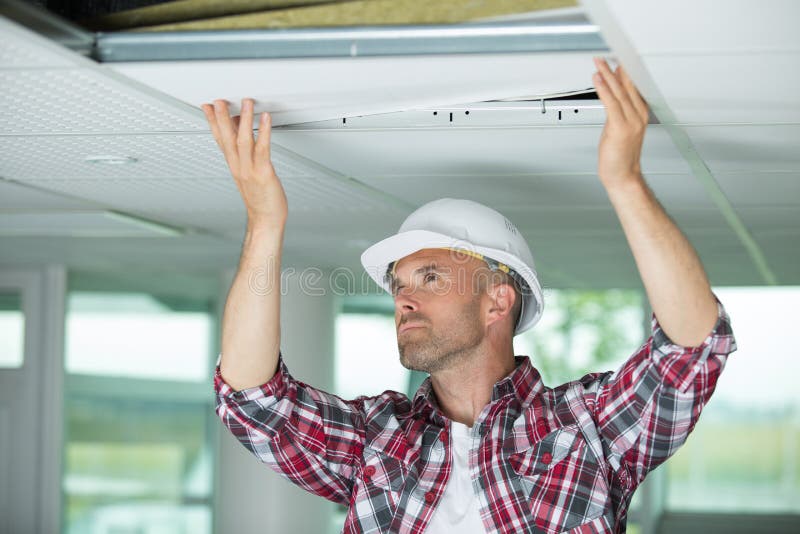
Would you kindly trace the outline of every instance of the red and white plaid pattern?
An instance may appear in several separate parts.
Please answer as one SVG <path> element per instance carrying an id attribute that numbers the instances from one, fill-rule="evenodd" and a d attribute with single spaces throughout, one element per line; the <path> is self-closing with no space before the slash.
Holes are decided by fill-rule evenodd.
<path id="1" fill-rule="evenodd" d="M 653 315 L 651 337 L 616 372 L 594 373 L 555 388 L 546 387 L 526 356 L 516 356 L 516 370 L 494 385 L 491 399 L 473 426 L 473 445 L 469 458 L 473 487 L 481 502 L 480 515 L 487 532 L 515 533 L 522 532 L 624 532 L 628 507 L 633 493 L 646 474 L 672 455 L 688 436 L 713 391 L 728 354 L 737 349 L 728 317 L 718 300 L 718 322 L 700 347 L 688 348 L 671 343 Z M 449 421 L 439 409 L 428 377 L 411 400 L 395 390 L 347 401 L 292 378 L 280 354 L 277 374 L 263 385 L 236 392 L 223 381 L 217 365 L 215 380 L 218 416 L 243 445 L 274 470 L 307 491 L 348 507 L 343 533 L 423 533 L 444 491 L 451 469 Z"/>

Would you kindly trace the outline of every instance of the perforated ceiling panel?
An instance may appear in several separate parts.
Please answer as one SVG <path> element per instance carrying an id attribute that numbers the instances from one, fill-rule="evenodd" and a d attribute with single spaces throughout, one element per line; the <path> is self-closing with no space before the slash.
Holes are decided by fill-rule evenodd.
<path id="1" fill-rule="evenodd" d="M 223 232 L 230 230 L 239 235 L 244 228 L 245 212 L 241 198 L 232 178 L 218 179 L 167 179 L 161 180 L 139 179 L 74 179 L 32 180 L 26 182 L 41 188 L 92 200 L 101 204 L 170 223 Z M 405 211 L 390 203 L 384 202 L 374 193 L 360 191 L 337 179 L 328 177 L 288 177 L 281 178 L 291 210 L 292 226 L 312 228 L 328 228 L 365 222 L 376 215 L 398 217 Z"/>
<path id="2" fill-rule="evenodd" d="M 227 98 L 236 104 L 245 90 L 281 114 L 279 123 L 590 87 L 591 54 L 529 54 L 454 58 L 372 58 L 370 61 L 200 62 L 175 72 L 175 65 L 99 65 L 0 19 L 0 87 L 7 104 L 0 109 L 0 176 L 46 191 L 29 195 L 18 188 L 0 186 L 0 194 L 17 188 L 15 201 L 0 205 L 31 210 L 46 205 L 54 210 L 76 209 L 81 201 L 95 208 L 114 209 L 189 229 L 189 234 L 172 239 L 127 236 L 126 239 L 0 237 L 0 249 L 13 251 L 13 261 L 63 261 L 69 264 L 116 269 L 157 265 L 161 269 L 235 267 L 243 234 L 245 209 L 219 149 L 196 106 L 202 99 Z M 512 123 L 494 124 L 477 113 L 456 121 L 458 128 L 414 128 L 419 110 L 395 113 L 394 117 L 372 117 L 366 129 L 334 131 L 327 125 L 306 124 L 275 131 L 273 155 L 291 210 L 285 239 L 285 265 L 344 266 L 359 274 L 359 254 L 372 243 L 395 231 L 415 205 L 443 196 L 475 198 L 506 211 L 531 242 L 545 286 L 638 287 L 641 284 L 620 225 L 596 179 L 597 148 L 603 117 L 593 123 L 541 125 L 522 107 Z M 799 281 L 800 258 L 787 245 L 797 223 L 793 188 L 800 163 L 797 159 L 797 124 L 702 126 L 689 130 L 714 172 L 731 172 L 722 187 L 730 187 L 733 201 L 749 204 L 739 214 L 763 246 L 781 282 Z M 764 283 L 661 126 L 651 125 L 645 143 L 644 170 L 656 193 L 696 246 L 715 283 Z M 776 122 L 786 96 L 795 105 L 792 86 L 779 90 L 767 108 Z M 681 98 L 712 119 L 716 109 L 702 108 L 702 96 L 687 92 Z M 131 158 L 137 162 L 121 166 L 86 162 L 89 157 Z M 747 92 L 731 92 L 757 117 L 758 101 Z M 749 183 L 742 175 L 766 176 L 756 193 L 748 196 Z M 64 225 L 56 218 L 41 219 L 59 231 Z M 735 110 L 738 102 L 714 101 Z M 696 34 L 683 36 L 681 43 L 696 40 Z"/>
<path id="3" fill-rule="evenodd" d="M 0 133 L 7 135 L 68 133 L 141 132 L 164 131 L 204 131 L 205 120 L 201 111 L 126 78 L 7 19 L 0 17 L 0 33 L 3 37 L 0 43 L 0 85 L 3 96 L 3 105 L 0 109 Z"/>
<path id="4" fill-rule="evenodd" d="M 11 68 L 63 68 L 74 67 L 77 61 L 73 55 L 66 53 L 63 48 L 42 38 L 33 32 L 10 21 L 4 17 L 0 16 L 0 55 L 0 68 L 4 69 Z M 32 42 L 36 43 L 33 47 Z"/>
<path id="5" fill-rule="evenodd" d="M 0 70 L 0 85 L 3 91 L 3 107 L 0 111 L 0 131 L 17 135 L 25 134 L 96 133 L 160 132 L 175 131 L 203 131 L 206 126 L 201 110 L 197 110 L 198 116 L 192 119 L 188 112 L 176 113 L 154 98 L 143 95 L 95 70 L 89 69 L 64 69 L 58 70 L 26 69 Z"/>
<path id="6" fill-rule="evenodd" d="M 149 134 L 102 136 L 38 136 L 34 137 L 16 136 L 0 137 L 0 151 L 4 156 L 0 161 L 0 175 L 20 180 L 42 180 L 71 178 L 114 179 L 151 179 L 228 177 L 230 172 L 222 154 L 210 133 L 193 135 L 167 134 Z M 280 149 L 275 149 L 275 167 L 281 176 L 318 176 L 322 173 L 287 157 L 281 157 Z M 86 162 L 87 158 L 107 155 L 136 158 L 136 163 L 114 165 Z"/>

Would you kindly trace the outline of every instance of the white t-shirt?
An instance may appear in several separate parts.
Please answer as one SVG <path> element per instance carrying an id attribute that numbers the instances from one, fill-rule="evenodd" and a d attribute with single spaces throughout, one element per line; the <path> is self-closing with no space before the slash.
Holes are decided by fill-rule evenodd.
<path id="1" fill-rule="evenodd" d="M 451 434 L 452 468 L 444 493 L 434 512 L 432 519 L 424 532 L 434 534 L 451 534 L 455 532 L 462 534 L 486 534 L 485 530 L 479 514 L 480 503 L 472 485 L 468 461 L 469 451 L 472 444 L 471 428 L 455 421 L 451 421 Z"/>

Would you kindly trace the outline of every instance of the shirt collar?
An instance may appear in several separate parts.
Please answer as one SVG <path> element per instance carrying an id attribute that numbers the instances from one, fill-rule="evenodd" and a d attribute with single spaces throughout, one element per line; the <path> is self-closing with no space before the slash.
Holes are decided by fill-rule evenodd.
<path id="1" fill-rule="evenodd" d="M 539 393 L 544 387 L 540 374 L 532 365 L 528 356 L 515 356 L 515 368 L 511 373 L 494 384 L 490 404 L 511 395 L 521 406 L 527 405 L 531 398 Z M 430 412 L 432 418 L 443 424 L 444 415 L 441 411 L 436 400 L 432 386 L 430 376 L 428 376 L 419 387 L 413 398 L 412 407 L 415 412 Z"/>

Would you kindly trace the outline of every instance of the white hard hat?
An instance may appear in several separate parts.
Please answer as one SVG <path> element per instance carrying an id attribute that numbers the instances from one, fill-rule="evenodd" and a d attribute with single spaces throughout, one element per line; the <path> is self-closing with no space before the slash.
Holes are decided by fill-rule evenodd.
<path id="1" fill-rule="evenodd" d="M 417 251 L 428 248 L 442 248 L 462 250 L 487 260 L 488 264 L 499 263 L 513 270 L 512 276 L 525 282 L 520 288 L 522 293 L 522 308 L 519 320 L 515 328 L 516 335 L 532 327 L 541 317 L 544 305 L 541 287 L 538 281 L 532 255 L 527 243 L 515 226 L 504 216 L 491 208 L 470 200 L 443 198 L 428 203 L 417 209 L 407 217 L 396 234 L 376 243 L 363 252 L 361 259 L 362 264 L 372 279 L 387 292 L 391 292 L 386 276 L 389 266 L 394 262 Z"/>

